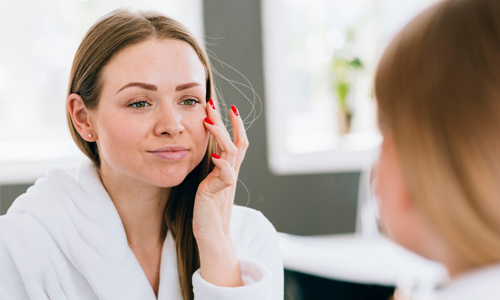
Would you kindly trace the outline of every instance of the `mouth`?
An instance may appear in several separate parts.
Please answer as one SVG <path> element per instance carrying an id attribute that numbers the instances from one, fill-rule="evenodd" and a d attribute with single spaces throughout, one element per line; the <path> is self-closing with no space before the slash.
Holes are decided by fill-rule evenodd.
<path id="1" fill-rule="evenodd" d="M 179 160 L 183 158 L 187 155 L 188 149 L 185 148 L 180 146 L 172 145 L 171 145 L 151 151 L 147 152 L 150 153 L 160 158 L 168 160 Z"/>

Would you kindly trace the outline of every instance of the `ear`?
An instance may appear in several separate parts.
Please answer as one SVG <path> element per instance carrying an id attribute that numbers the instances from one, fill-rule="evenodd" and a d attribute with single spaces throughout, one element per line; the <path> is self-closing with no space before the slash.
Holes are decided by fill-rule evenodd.
<path id="1" fill-rule="evenodd" d="M 72 122 L 74 126 L 79 133 L 83 139 L 89 142 L 95 142 L 97 139 L 97 135 L 93 129 L 90 122 L 90 116 L 87 109 L 84 104 L 83 100 L 80 95 L 72 93 L 68 96 L 67 103 L 68 110 L 71 116 Z"/>

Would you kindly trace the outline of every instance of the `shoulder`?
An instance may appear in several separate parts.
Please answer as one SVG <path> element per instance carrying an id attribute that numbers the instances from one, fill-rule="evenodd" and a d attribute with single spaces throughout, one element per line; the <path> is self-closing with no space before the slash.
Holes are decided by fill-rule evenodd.
<path id="1" fill-rule="evenodd" d="M 259 211 L 255 209 L 248 207 L 236 205 L 233 205 L 232 212 L 232 216 L 237 218 L 248 219 L 253 219 L 251 218 L 259 219 L 263 219 L 267 220 L 263 214 Z"/>
<path id="2" fill-rule="evenodd" d="M 434 299 L 439 300 L 455 300 L 476 299 L 489 300 L 498 299 L 498 295 L 500 295 L 500 263 L 499 263 L 471 271 L 465 274 L 460 276 L 454 280 L 437 292 Z"/>
<path id="3" fill-rule="evenodd" d="M 20 224 L 26 216 L 12 216 L 4 215 L 0 217 L 0 264 L 1 268 L 0 275 L 0 298 L 17 299 L 30 299 L 25 289 L 20 270 L 18 266 L 23 263 L 26 259 L 19 259 L 19 252 L 27 248 L 31 248 L 30 245 L 21 245 L 24 247 L 19 247 L 19 237 L 24 236 L 19 234 Z"/>
<path id="4" fill-rule="evenodd" d="M 245 229 L 249 229 L 254 232 L 256 231 L 269 231 L 274 232 L 276 231 L 274 227 L 270 221 L 259 211 L 252 208 L 235 205 L 233 205 L 232 215 L 231 222 L 231 227 L 233 227 L 239 231 L 244 231 Z"/>
<path id="5" fill-rule="evenodd" d="M 0 216 L 0 248 L 2 248 L 2 252 L 6 251 L 10 251 L 13 249 L 33 247 L 37 242 L 39 236 L 45 232 L 43 226 L 31 215 L 24 213 L 11 213 L 6 215 Z"/>
<path id="6" fill-rule="evenodd" d="M 0 239 L 2 240 L 9 237 L 13 236 L 17 236 L 24 231 L 29 232 L 37 222 L 31 215 L 24 213 L 11 213 L 4 215 L 0 216 Z"/>
<path id="7" fill-rule="evenodd" d="M 240 254 L 245 253 L 252 255 L 256 252 L 269 250 L 278 247 L 278 236 L 275 228 L 269 220 L 259 211 L 251 208 L 234 205 L 233 208 L 231 222 L 231 236 L 236 249 Z"/>
<path id="8" fill-rule="evenodd" d="M 42 228 L 40 228 L 39 224 L 31 215 L 23 213 L 13 213 L 1 216 L 0 217 L 0 264 L 4 270 L 10 270 L 5 273 L 14 274 L 20 274 L 21 271 L 17 268 L 30 264 L 33 258 L 41 256 L 44 251 L 38 241 L 37 235 L 39 235 Z M 2 283 L 6 279 L 2 277 Z"/>

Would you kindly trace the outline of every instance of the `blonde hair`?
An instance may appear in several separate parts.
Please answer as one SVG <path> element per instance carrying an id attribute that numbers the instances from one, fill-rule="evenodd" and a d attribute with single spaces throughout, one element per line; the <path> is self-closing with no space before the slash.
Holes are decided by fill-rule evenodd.
<path id="1" fill-rule="evenodd" d="M 126 10 L 120 9 L 105 16 L 90 28 L 80 45 L 76 53 L 71 70 L 68 95 L 74 93 L 80 95 L 86 108 L 90 110 L 97 109 L 103 84 L 101 75 L 104 67 L 122 50 L 129 46 L 137 44 L 150 39 L 174 39 L 186 42 L 195 50 L 206 71 L 206 100 L 212 99 L 217 102 L 213 81 L 211 66 L 206 51 L 186 28 L 174 20 L 156 12 L 141 12 L 133 13 Z M 165 210 L 165 224 L 175 239 L 179 279 L 184 299 L 194 299 L 192 288 L 192 275 L 199 267 L 199 254 L 192 228 L 192 220 L 195 194 L 199 184 L 212 170 L 214 166 L 209 155 L 217 149 L 214 139 L 210 137 L 206 153 L 202 161 L 186 178 L 180 185 L 172 188 Z M 67 120 L 73 139 L 78 146 L 94 163 L 99 169 L 100 165 L 99 151 L 96 142 L 87 142 L 80 135 L 74 126 L 69 112 L 67 109 Z"/>
<path id="2" fill-rule="evenodd" d="M 445 240 L 463 261 L 470 266 L 480 266 L 500 261 L 500 0 L 448 0 L 429 8 L 414 19 L 395 37 L 384 54 L 376 73 L 375 92 L 378 104 L 378 119 L 381 130 L 391 132 L 400 156 L 405 179 L 413 199 Z"/>

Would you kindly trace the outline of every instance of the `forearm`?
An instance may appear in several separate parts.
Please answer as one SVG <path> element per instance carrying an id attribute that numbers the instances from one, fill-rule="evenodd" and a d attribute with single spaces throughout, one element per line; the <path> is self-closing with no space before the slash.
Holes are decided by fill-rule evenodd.
<path id="1" fill-rule="evenodd" d="M 200 243 L 198 245 L 200 257 L 200 272 L 203 279 L 216 286 L 223 287 L 234 287 L 243 286 L 238 259 L 232 243 L 230 239 L 224 239 L 222 242 Z"/>

